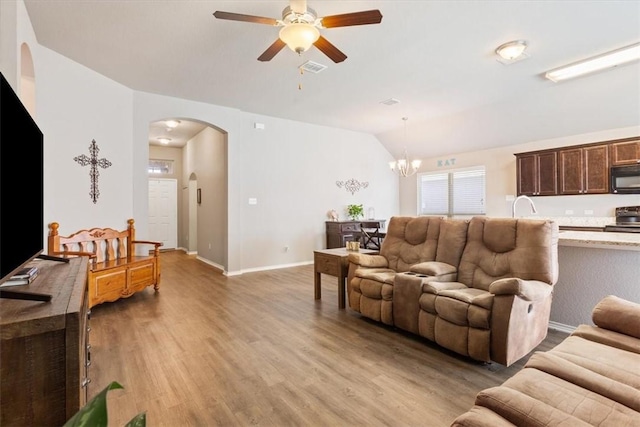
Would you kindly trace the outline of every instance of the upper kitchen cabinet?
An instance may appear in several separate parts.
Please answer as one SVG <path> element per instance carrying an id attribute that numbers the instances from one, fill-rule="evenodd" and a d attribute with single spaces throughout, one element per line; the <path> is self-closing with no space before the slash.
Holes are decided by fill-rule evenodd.
<path id="1" fill-rule="evenodd" d="M 516 153 L 517 185 L 517 194 L 531 196 L 599 194 L 610 193 L 610 182 L 611 166 L 625 165 L 640 163 L 640 137 L 629 138 L 586 144 L 548 149 L 522 153 Z"/>
<path id="2" fill-rule="evenodd" d="M 609 156 L 608 145 L 593 145 L 567 148 L 558 150 L 558 170 L 559 190 L 558 194 L 562 195 L 583 194 L 600 194 L 609 192 Z"/>
<path id="3" fill-rule="evenodd" d="M 553 152 L 540 152 L 521 154 L 516 154 L 517 158 L 517 187 L 518 195 L 557 195 L 557 153 Z"/>
<path id="4" fill-rule="evenodd" d="M 623 140 L 619 140 L 612 142 L 609 148 L 611 163 L 612 166 L 640 163 L 640 138 L 631 138 Z"/>

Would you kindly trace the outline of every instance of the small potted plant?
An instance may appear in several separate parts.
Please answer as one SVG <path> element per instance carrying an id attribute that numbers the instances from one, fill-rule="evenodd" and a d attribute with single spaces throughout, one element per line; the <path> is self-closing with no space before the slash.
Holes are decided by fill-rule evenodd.
<path id="1" fill-rule="evenodd" d="M 364 209 L 362 204 L 358 205 L 354 204 L 351 204 L 347 206 L 347 214 L 349 218 L 353 221 L 355 221 L 362 217 L 364 217 Z"/>

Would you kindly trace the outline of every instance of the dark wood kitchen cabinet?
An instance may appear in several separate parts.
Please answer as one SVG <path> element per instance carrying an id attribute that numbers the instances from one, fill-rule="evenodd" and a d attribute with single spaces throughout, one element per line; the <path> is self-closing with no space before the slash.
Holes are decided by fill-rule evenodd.
<path id="1" fill-rule="evenodd" d="M 557 155 L 555 151 L 543 152 L 517 155 L 517 173 L 518 195 L 553 195 L 557 194 L 558 187 L 557 182 Z"/>
<path id="2" fill-rule="evenodd" d="M 558 172 L 559 190 L 558 194 L 563 195 L 588 194 L 600 194 L 609 192 L 609 168 L 608 145 L 591 145 L 560 149 L 558 152 Z"/>
<path id="3" fill-rule="evenodd" d="M 602 194 L 610 192 L 610 182 L 611 166 L 623 165 L 640 163 L 640 136 L 622 139 L 547 149 L 521 153 L 516 153 L 517 185 L 517 194 L 530 196 Z"/>
<path id="4" fill-rule="evenodd" d="M 611 165 L 614 166 L 640 163 L 640 138 L 632 138 L 623 140 L 613 143 L 609 146 Z"/>

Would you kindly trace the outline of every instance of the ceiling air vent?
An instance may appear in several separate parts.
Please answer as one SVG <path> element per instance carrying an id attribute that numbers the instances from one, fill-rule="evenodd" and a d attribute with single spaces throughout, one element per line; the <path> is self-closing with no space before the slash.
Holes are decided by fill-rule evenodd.
<path id="1" fill-rule="evenodd" d="M 302 70 L 314 73 L 319 73 L 327 68 L 327 66 L 309 60 L 301 65 L 299 68 Z"/>
<path id="2" fill-rule="evenodd" d="M 393 98 L 389 98 L 389 99 L 381 101 L 380 103 L 389 106 L 394 105 L 399 103 L 401 102 L 397 99 Z"/>

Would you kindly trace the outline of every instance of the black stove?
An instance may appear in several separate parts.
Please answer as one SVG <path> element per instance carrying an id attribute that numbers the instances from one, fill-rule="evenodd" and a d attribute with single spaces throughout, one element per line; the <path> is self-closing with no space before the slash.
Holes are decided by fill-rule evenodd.
<path id="1" fill-rule="evenodd" d="M 605 226 L 605 231 L 610 232 L 625 232 L 640 233 L 640 206 L 629 206 L 627 207 L 619 207 L 615 209 L 616 224 L 609 225 Z"/>

